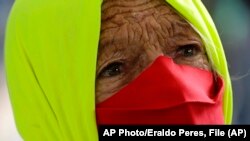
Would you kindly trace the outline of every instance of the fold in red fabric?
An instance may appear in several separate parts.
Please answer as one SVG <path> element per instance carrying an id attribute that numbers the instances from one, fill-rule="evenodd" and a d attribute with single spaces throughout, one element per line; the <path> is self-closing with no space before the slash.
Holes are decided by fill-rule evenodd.
<path id="1" fill-rule="evenodd" d="M 222 106 L 222 101 L 224 85 L 223 80 L 218 76 L 215 78 L 213 73 L 209 71 L 185 65 L 179 65 L 174 63 L 172 59 L 164 56 L 160 56 L 134 80 L 114 95 L 105 101 L 96 105 L 96 117 L 98 125 L 150 125 L 185 124 L 224 124 Z"/>

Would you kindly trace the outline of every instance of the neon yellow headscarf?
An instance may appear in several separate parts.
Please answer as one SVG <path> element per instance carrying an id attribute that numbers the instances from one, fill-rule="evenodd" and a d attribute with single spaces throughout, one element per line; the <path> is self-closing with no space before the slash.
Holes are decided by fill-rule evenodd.
<path id="1" fill-rule="evenodd" d="M 98 141 L 97 128 L 95 118 L 95 79 L 97 52 L 99 39 L 101 19 L 101 0 L 34 0 L 17 0 L 14 4 L 8 21 L 5 44 L 5 62 L 8 88 L 18 130 L 22 137 L 26 141 Z M 231 84 L 226 61 L 222 45 L 212 20 L 200 0 L 167 0 L 179 13 L 188 20 L 201 36 L 204 42 L 209 58 L 218 74 L 222 75 L 226 83 L 226 90 L 224 96 L 224 110 L 225 120 L 227 124 L 231 123 L 232 113 L 232 95 Z"/>

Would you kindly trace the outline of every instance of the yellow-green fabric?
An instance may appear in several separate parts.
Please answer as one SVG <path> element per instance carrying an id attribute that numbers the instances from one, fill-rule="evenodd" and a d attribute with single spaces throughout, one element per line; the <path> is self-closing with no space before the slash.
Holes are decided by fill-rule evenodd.
<path id="1" fill-rule="evenodd" d="M 16 123 L 18 130 L 24 141 L 98 141 L 97 128 L 95 118 L 95 78 L 97 53 L 101 20 L 101 0 L 16 0 L 11 11 L 8 22 L 7 27 L 5 43 L 5 64 L 7 79 L 7 83 Z M 219 74 L 223 76 L 226 81 L 226 91 L 224 99 L 224 108 L 227 123 L 231 122 L 231 85 L 222 46 L 212 21 L 199 0 L 168 0 L 168 2 L 180 12 L 201 34 L 205 44 L 209 57 Z"/>
<path id="2" fill-rule="evenodd" d="M 98 139 L 95 118 L 95 82 L 96 62 L 100 28 L 101 14 L 101 0 L 17 0 L 14 4 L 9 19 L 7 27 L 5 50 L 5 61 L 8 87 L 11 101 L 18 130 L 25 141 L 97 141 Z"/>
<path id="3" fill-rule="evenodd" d="M 173 6 L 187 21 L 189 21 L 194 28 L 198 32 L 202 39 L 206 49 L 210 63 L 212 64 L 213 68 L 218 74 L 222 76 L 225 82 L 225 91 L 223 99 L 223 108 L 225 124 L 231 124 L 232 120 L 233 107 L 232 90 L 231 81 L 228 69 L 226 57 L 225 56 L 223 47 L 219 36 L 215 26 L 212 19 L 203 4 L 201 0 L 166 0 L 169 4 Z"/>

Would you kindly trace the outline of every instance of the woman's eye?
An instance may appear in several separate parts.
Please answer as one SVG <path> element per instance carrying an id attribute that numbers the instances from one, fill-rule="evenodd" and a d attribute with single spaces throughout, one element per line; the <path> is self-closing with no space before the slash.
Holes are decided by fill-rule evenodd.
<path id="1" fill-rule="evenodd" d="M 113 77 L 121 74 L 124 70 L 123 71 L 124 67 L 124 64 L 120 62 L 115 62 L 113 63 L 112 63 L 108 65 L 103 69 L 99 75 L 101 77 Z"/>
<path id="2" fill-rule="evenodd" d="M 196 55 L 197 55 L 197 54 L 199 50 L 199 48 L 195 45 L 189 44 L 191 45 L 187 45 L 181 46 L 177 49 L 176 56 L 179 57 L 192 57 Z"/>

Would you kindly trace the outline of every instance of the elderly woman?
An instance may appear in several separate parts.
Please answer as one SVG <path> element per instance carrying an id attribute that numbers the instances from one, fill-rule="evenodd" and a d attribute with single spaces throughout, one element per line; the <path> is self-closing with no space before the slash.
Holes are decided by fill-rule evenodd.
<path id="1" fill-rule="evenodd" d="M 61 1 L 39 0 L 35 1 L 17 0 L 14 5 L 8 23 L 5 50 L 5 57 L 8 85 L 16 122 L 19 131 L 24 140 L 40 141 L 57 141 L 61 140 L 80 141 L 93 141 L 98 140 L 97 125 L 154 125 L 177 124 L 230 124 L 232 115 L 231 85 L 225 57 L 221 43 L 215 27 L 209 15 L 200 0 L 189 0 L 185 1 L 179 0 L 106 0 L 102 1 L 70 0 Z"/>

